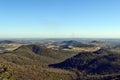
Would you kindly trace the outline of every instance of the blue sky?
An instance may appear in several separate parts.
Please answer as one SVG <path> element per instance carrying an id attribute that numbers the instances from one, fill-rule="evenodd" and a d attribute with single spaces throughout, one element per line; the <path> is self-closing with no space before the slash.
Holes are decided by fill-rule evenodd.
<path id="1" fill-rule="evenodd" d="M 0 0 L 0 38 L 120 38 L 120 0 Z"/>

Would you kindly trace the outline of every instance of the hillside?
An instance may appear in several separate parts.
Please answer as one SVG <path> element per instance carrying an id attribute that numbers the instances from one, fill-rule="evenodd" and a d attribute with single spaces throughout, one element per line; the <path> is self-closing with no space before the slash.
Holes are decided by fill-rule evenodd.
<path id="1" fill-rule="evenodd" d="M 51 49 L 44 46 L 39 45 L 35 45 L 31 44 L 32 45 L 25 45 L 21 46 L 13 51 L 9 53 L 6 53 L 0 54 L 0 65 L 3 66 L 3 68 L 0 69 L 4 71 L 4 66 L 6 70 L 6 67 L 8 70 L 9 71 L 4 73 L 0 74 L 1 77 L 3 74 L 3 78 L 7 78 L 6 76 L 10 77 L 11 80 L 92 80 L 109 80 L 113 79 L 117 80 L 117 77 L 119 80 L 120 72 L 120 54 L 108 50 L 102 49 L 92 52 L 81 52 L 76 55 L 76 53 L 75 52 L 58 50 Z M 59 64 L 54 64 L 57 63 Z M 12 72 L 12 76 L 11 74 Z M 6 74 L 7 73 L 9 74 Z"/>
<path id="2" fill-rule="evenodd" d="M 74 72 L 58 69 L 49 68 L 47 65 L 53 63 L 59 62 L 64 60 L 69 57 L 73 55 L 73 53 L 69 53 L 69 54 L 61 52 L 62 51 L 57 51 L 50 49 L 47 48 L 43 46 L 35 45 L 23 45 L 12 52 L 10 53 L 5 53 L 0 55 L 0 59 L 1 65 L 3 65 L 10 66 L 14 72 L 13 73 L 14 79 L 12 80 L 55 80 L 59 79 L 66 80 L 72 80 L 76 78 L 74 75 L 76 74 Z M 5 76 L 7 75 L 6 73 Z"/>
<path id="3" fill-rule="evenodd" d="M 76 70 L 78 71 L 82 74 L 100 74 L 98 75 L 105 74 L 105 75 L 108 74 L 106 75 L 111 74 L 119 74 L 120 76 L 120 54 L 111 52 L 111 51 L 106 50 L 102 49 L 99 50 L 94 52 L 82 52 L 62 62 L 57 64 L 53 64 L 49 65 L 50 67 L 59 68 L 70 70 L 78 69 Z"/>

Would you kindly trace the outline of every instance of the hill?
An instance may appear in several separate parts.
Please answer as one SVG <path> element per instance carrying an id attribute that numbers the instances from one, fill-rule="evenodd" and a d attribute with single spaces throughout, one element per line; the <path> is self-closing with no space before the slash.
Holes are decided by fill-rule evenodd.
<path id="1" fill-rule="evenodd" d="M 77 41 L 71 40 L 69 41 L 65 41 L 61 42 L 61 46 L 60 47 L 61 49 L 68 48 L 71 46 L 74 47 L 80 47 L 78 48 L 83 47 L 95 47 L 95 45 L 82 43 Z"/>
<path id="2" fill-rule="evenodd" d="M 80 73 L 85 75 L 88 74 L 96 74 L 100 75 L 103 74 L 101 75 L 105 74 L 103 75 L 116 74 L 114 75 L 119 74 L 120 76 L 120 54 L 113 52 L 103 49 L 100 49 L 100 50 L 93 52 L 82 52 L 72 57 L 67 59 L 64 61 L 60 63 L 54 64 L 49 65 L 50 67 L 59 68 L 70 70 L 74 70 L 75 69 L 80 72 Z"/>
<path id="3" fill-rule="evenodd" d="M 71 80 L 75 79 L 75 74 L 74 72 L 58 69 L 49 68 L 47 65 L 50 64 L 62 61 L 69 57 L 73 55 L 73 53 L 69 53 L 69 54 L 61 52 L 62 51 L 57 51 L 50 49 L 47 48 L 43 46 L 37 45 L 23 45 L 12 52 L 8 53 L 1 54 L 0 57 L 0 65 L 4 65 L 12 67 L 13 72 L 14 70 L 13 75 L 15 80 L 55 80 L 59 79 L 66 80 Z M 7 74 L 4 75 L 7 76 Z"/>
<path id="4" fill-rule="evenodd" d="M 103 49 L 100 49 L 96 51 L 92 52 L 81 52 L 76 55 L 75 52 L 64 51 L 60 50 L 56 50 L 48 48 L 44 46 L 31 44 L 32 45 L 25 45 L 21 46 L 13 51 L 8 53 L 0 54 L 0 65 L 2 65 L 4 66 L 0 69 L 3 70 L 7 68 L 8 70 L 4 75 L 4 73 L 0 74 L 0 76 L 3 76 L 6 80 L 6 76 L 10 77 L 13 80 L 107 80 L 116 79 L 114 80 L 120 79 L 120 54 L 118 53 Z M 12 72 L 12 75 L 9 75 L 11 74 Z M 57 63 L 59 64 L 54 64 Z M 7 73 L 8 73 L 8 75 L 6 74 Z M 59 63 L 60 62 L 62 63 Z"/>
<path id="5" fill-rule="evenodd" d="M 4 41 L 0 41 L 0 44 L 5 44 L 16 43 L 16 42 L 8 40 L 2 40 Z"/>

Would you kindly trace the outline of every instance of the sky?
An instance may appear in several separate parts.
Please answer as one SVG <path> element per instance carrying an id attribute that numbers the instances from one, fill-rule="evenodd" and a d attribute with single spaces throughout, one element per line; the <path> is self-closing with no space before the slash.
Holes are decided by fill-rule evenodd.
<path id="1" fill-rule="evenodd" d="M 0 38 L 120 38 L 120 0 L 0 0 Z"/>

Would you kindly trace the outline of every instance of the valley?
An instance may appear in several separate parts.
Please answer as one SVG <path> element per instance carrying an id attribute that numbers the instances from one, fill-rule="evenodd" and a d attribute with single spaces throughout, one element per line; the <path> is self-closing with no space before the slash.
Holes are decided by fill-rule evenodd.
<path id="1" fill-rule="evenodd" d="M 11 41 L 6 40 L 0 42 L 0 48 L 1 52 L 0 57 L 0 80 L 48 80 L 119 80 L 120 78 L 120 53 L 118 48 L 119 48 L 118 44 L 113 44 L 116 42 L 92 41 L 86 41 L 88 42 L 82 41 L 69 40 L 65 41 L 47 40 L 45 42 L 40 40 L 34 41 L 30 43 L 25 40 L 17 42 L 15 40 Z"/>

